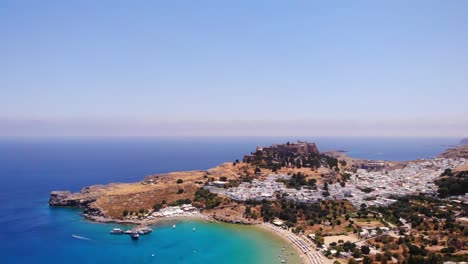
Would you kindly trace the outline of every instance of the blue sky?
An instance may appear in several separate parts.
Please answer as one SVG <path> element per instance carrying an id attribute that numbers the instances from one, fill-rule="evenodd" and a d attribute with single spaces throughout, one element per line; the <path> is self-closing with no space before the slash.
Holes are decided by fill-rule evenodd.
<path id="1" fill-rule="evenodd" d="M 468 1 L 184 1 L 0 1 L 0 135 L 48 136 L 63 135 L 231 135 L 380 136 L 468 136 Z"/>

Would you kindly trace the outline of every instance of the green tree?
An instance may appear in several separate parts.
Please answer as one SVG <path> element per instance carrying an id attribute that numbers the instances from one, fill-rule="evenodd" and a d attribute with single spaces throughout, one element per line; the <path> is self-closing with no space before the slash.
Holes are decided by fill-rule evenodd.
<path id="1" fill-rule="evenodd" d="M 370 253 L 370 248 L 368 246 L 364 245 L 362 246 L 361 247 L 361 251 L 362 253 L 367 255 L 368 254 Z"/>
<path id="2" fill-rule="evenodd" d="M 250 215 L 252 211 L 251 212 L 251 207 L 250 206 L 246 206 L 244 214 L 247 216 L 249 216 Z"/>
<path id="3" fill-rule="evenodd" d="M 153 205 L 153 209 L 156 211 L 159 211 L 161 208 L 162 210 L 163 204 L 161 203 L 157 203 Z"/>
<path id="4" fill-rule="evenodd" d="M 215 207 L 219 205 L 220 204 L 222 200 L 217 194 L 213 193 L 210 192 L 210 191 L 203 188 L 200 188 L 195 192 L 194 201 L 202 203 L 204 203 L 206 208 L 210 209 Z"/>
<path id="5" fill-rule="evenodd" d="M 367 256 L 366 255 L 363 259 L 363 264 L 372 264 L 373 263 L 371 258 Z"/>

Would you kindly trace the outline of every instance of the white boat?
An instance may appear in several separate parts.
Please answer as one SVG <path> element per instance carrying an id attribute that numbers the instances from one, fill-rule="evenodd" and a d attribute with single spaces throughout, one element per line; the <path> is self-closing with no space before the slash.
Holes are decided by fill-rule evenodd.
<path id="1" fill-rule="evenodd" d="M 144 235 L 149 233 L 152 232 L 152 229 L 146 226 L 141 226 L 137 228 L 134 228 L 133 231 L 135 231 L 139 233 L 140 235 Z"/>
<path id="2" fill-rule="evenodd" d="M 139 238 L 139 234 L 135 232 L 131 234 L 131 239 L 134 240 L 138 240 Z"/>
<path id="3" fill-rule="evenodd" d="M 172 227 L 174 230 L 176 227 L 175 223 Z"/>
<path id="4" fill-rule="evenodd" d="M 112 234 L 122 234 L 125 232 L 121 229 L 119 228 L 115 228 L 109 232 Z"/>
<path id="5" fill-rule="evenodd" d="M 194 233 L 196 230 L 195 226 L 192 230 Z"/>

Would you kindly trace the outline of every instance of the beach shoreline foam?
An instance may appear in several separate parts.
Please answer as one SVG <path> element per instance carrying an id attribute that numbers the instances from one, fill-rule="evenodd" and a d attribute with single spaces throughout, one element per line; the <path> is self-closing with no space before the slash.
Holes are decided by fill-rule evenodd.
<path id="1" fill-rule="evenodd" d="M 262 223 L 255 226 L 264 230 L 279 237 L 293 247 L 293 248 L 299 255 L 302 263 L 306 264 L 332 263 L 332 261 L 326 258 L 316 250 L 315 246 L 311 243 L 306 238 L 302 238 L 293 233 L 288 230 L 285 230 L 275 226 L 270 223 Z"/>

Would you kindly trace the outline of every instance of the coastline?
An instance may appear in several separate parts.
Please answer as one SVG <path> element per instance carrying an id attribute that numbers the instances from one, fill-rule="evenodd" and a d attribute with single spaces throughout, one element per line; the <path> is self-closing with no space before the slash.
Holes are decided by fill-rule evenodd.
<path id="1" fill-rule="evenodd" d="M 295 250 L 296 254 L 298 254 L 300 258 L 301 264 L 309 264 L 306 254 L 302 252 L 302 250 L 296 245 L 286 236 L 280 233 L 274 231 L 268 228 L 264 225 L 262 224 L 255 225 L 255 226 L 269 233 L 278 237 L 288 244 Z"/>
<path id="2" fill-rule="evenodd" d="M 136 225 L 143 225 L 147 226 L 156 225 L 160 223 L 171 221 L 185 220 L 204 221 L 208 223 L 222 223 L 237 226 L 243 226 L 248 224 L 246 224 L 221 221 L 215 219 L 210 216 L 200 213 L 195 216 L 180 216 L 162 217 L 149 220 L 148 219 L 142 220 L 127 220 L 111 219 L 98 216 L 83 214 L 84 218 L 94 223 L 111 224 Z M 247 225 L 257 228 L 266 232 L 278 238 L 288 244 L 294 252 L 298 255 L 301 264 L 316 264 L 310 260 L 307 254 L 287 236 L 283 233 L 275 231 L 267 227 L 267 223 L 263 223 L 261 224 L 253 224 Z M 291 235 L 296 236 L 291 231 L 290 233 Z M 328 263 L 326 262 L 319 262 L 322 263 Z M 316 250 L 312 248 L 311 250 Z"/>
<path id="3" fill-rule="evenodd" d="M 308 241 L 301 238 L 296 235 L 288 230 L 282 230 L 285 232 L 280 232 L 274 229 L 270 223 L 263 223 L 255 225 L 255 226 L 272 234 L 280 238 L 292 246 L 292 247 L 300 257 L 301 263 L 304 264 L 330 264 L 334 262 L 326 258 L 317 251 L 313 245 Z M 307 250 L 306 251 L 291 239 L 292 238 L 302 240 L 311 246 Z M 287 236 L 286 231 L 288 234 Z"/>

